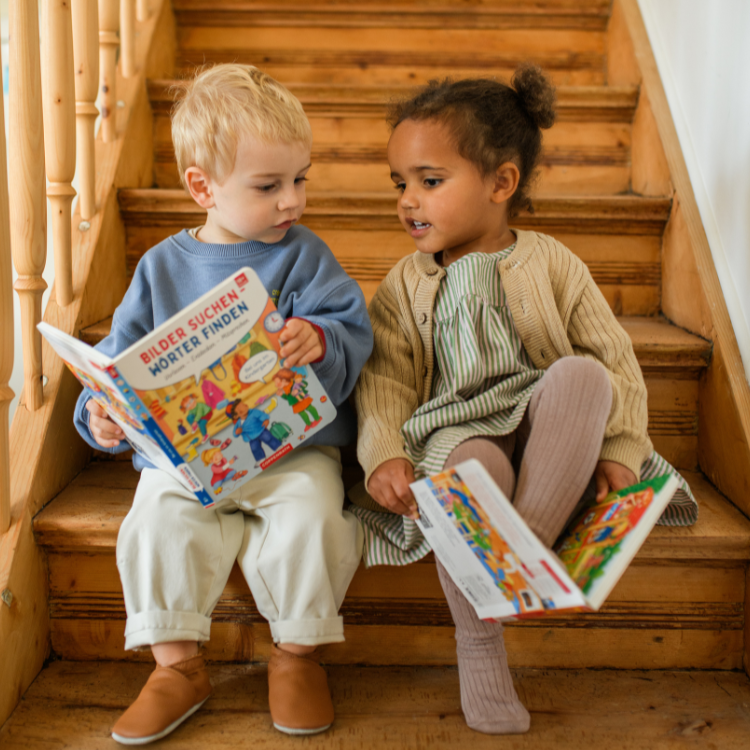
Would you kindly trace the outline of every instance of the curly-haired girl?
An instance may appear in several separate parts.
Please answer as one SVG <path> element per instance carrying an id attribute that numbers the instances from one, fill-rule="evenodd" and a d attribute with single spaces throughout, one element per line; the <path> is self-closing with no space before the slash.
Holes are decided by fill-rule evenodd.
<path id="1" fill-rule="evenodd" d="M 551 546 L 590 484 L 599 496 L 673 469 L 653 451 L 647 432 L 646 388 L 632 345 L 582 261 L 552 237 L 511 228 L 508 221 L 521 209 L 533 210 L 529 190 L 541 155 L 542 131 L 554 123 L 554 89 L 538 67 L 524 66 L 515 73 L 511 87 L 490 79 L 432 82 L 414 97 L 394 105 L 389 121 L 392 131 L 387 151 L 392 177 L 398 191 L 398 216 L 418 249 L 395 266 L 379 288 L 369 308 L 375 339 L 374 352 L 363 370 L 355 393 L 360 423 L 358 453 L 374 503 L 369 510 L 353 508 L 365 526 L 367 564 L 404 564 L 423 557 L 430 549 L 414 523 L 418 508 L 408 485 L 417 477 L 437 472 L 471 457 L 480 460 L 541 541 Z M 437 561 L 438 573 L 455 623 L 462 706 L 469 727 L 488 733 L 522 733 L 529 728 L 529 714 L 517 698 L 508 668 L 501 624 L 482 621 Z M 673 525 L 694 522 L 697 508 L 684 481 L 662 520 Z"/>

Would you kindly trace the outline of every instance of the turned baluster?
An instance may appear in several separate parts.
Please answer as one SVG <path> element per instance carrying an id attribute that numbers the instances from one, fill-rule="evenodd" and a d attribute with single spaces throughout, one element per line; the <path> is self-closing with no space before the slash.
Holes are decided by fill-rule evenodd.
<path id="1" fill-rule="evenodd" d="M 120 0 L 120 31 L 121 51 L 122 73 L 124 77 L 128 78 L 134 76 L 136 71 L 135 56 L 135 32 L 136 10 L 136 0 Z"/>
<path id="2" fill-rule="evenodd" d="M 10 242 L 9 211 L 6 156 L 5 129 L 0 127 L 0 535 L 9 529 L 10 521 L 10 471 L 9 448 L 9 406 L 15 395 L 9 385 L 13 367 L 14 355 L 14 339 L 12 273 Z M 4 122 L 4 104 L 0 97 L 0 122 Z M 0 66 L 0 88 L 2 88 L 2 70 Z"/>
<path id="3" fill-rule="evenodd" d="M 99 67 L 98 32 L 98 0 L 72 0 L 74 69 L 76 108 L 76 146 L 80 190 L 79 207 L 81 218 L 87 220 L 93 217 L 96 212 L 95 197 L 95 121 L 98 115 L 98 110 L 95 105 L 98 89 Z"/>
<path id="4" fill-rule="evenodd" d="M 76 192 L 72 185 L 75 172 L 75 92 L 73 60 L 72 19 L 69 0 L 42 0 L 42 92 L 46 170 L 48 182 L 47 191 L 50 207 L 55 269 L 55 291 L 57 303 L 61 306 L 67 306 L 72 300 L 71 208 Z"/>
<path id="5" fill-rule="evenodd" d="M 9 174 L 13 176 L 12 190 L 9 190 L 11 245 L 13 260 L 18 277 L 15 286 L 20 298 L 24 368 L 24 399 L 26 408 L 35 412 L 43 403 L 41 336 L 35 327 L 41 320 L 42 295 L 47 285 L 42 276 L 46 259 L 46 211 L 44 154 L 39 39 L 39 25 L 37 0 L 11 0 L 9 12 L 10 51 L 9 58 Z"/>
<path id="6" fill-rule="evenodd" d="M 119 42 L 118 36 L 119 22 L 119 0 L 98 0 L 99 21 L 100 77 L 100 94 L 101 126 L 102 136 L 105 143 L 116 141 L 116 109 L 117 105 L 116 88 L 116 55 Z"/>
<path id="7" fill-rule="evenodd" d="M 148 0 L 136 0 L 136 17 L 139 22 L 144 22 L 149 19 L 150 13 L 150 9 Z"/>

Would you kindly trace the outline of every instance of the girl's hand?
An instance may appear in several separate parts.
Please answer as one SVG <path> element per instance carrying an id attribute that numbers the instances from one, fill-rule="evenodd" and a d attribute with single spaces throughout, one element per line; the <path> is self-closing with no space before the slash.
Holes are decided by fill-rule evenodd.
<path id="1" fill-rule="evenodd" d="M 101 446 L 105 448 L 109 448 L 118 446 L 121 440 L 125 439 L 125 435 L 122 429 L 114 422 L 111 419 L 103 408 L 92 399 L 89 399 L 85 405 L 86 409 L 90 412 L 89 426 L 96 442 Z"/>
<path id="2" fill-rule="evenodd" d="M 597 494 L 596 497 L 597 502 L 603 500 L 610 491 L 618 491 L 636 483 L 636 476 L 632 471 L 623 465 L 613 461 L 606 460 L 602 460 L 597 463 L 595 471 L 595 477 Z"/>
<path id="3" fill-rule="evenodd" d="M 408 460 L 399 458 L 386 461 L 377 467 L 370 477 L 368 488 L 370 495 L 382 506 L 398 514 L 403 515 L 415 520 L 419 517 L 419 513 L 416 501 L 409 485 L 415 478 L 412 464 Z"/>
<path id="4" fill-rule="evenodd" d="M 294 318 L 286 323 L 279 337 L 280 341 L 283 345 L 280 351 L 285 367 L 291 367 L 297 365 L 305 365 L 320 359 L 324 353 L 323 343 L 318 333 L 312 324 L 302 319 Z"/>

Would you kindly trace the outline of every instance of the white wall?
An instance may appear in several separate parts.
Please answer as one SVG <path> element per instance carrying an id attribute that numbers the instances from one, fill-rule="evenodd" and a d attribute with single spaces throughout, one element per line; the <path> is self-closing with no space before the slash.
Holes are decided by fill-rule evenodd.
<path id="1" fill-rule="evenodd" d="M 742 357 L 746 375 L 750 374 L 750 0 L 638 0 L 668 99 Z"/>

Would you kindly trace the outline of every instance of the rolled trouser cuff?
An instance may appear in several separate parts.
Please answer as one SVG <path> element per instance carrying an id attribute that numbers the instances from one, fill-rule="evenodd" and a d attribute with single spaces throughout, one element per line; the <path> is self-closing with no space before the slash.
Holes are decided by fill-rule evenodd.
<path id="1" fill-rule="evenodd" d="M 343 617 L 337 617 L 309 620 L 279 621 L 270 623 L 271 633 L 275 643 L 288 643 L 306 646 L 313 646 L 344 641 L 343 626 Z"/>
<path id="2" fill-rule="evenodd" d="M 210 618 L 194 612 L 152 611 L 128 616 L 125 632 L 125 649 L 130 650 L 161 643 L 180 641 L 194 641 L 200 643 L 210 640 L 210 630 L 211 622 Z"/>

